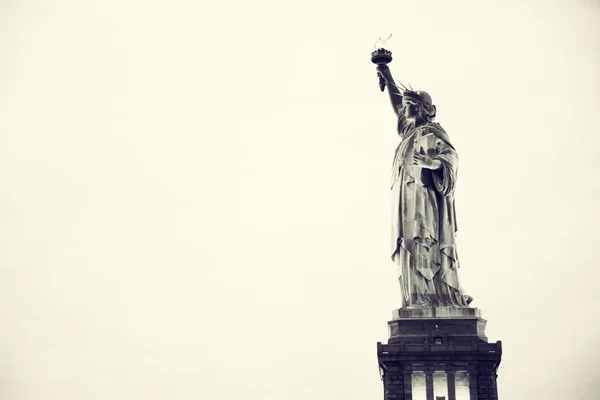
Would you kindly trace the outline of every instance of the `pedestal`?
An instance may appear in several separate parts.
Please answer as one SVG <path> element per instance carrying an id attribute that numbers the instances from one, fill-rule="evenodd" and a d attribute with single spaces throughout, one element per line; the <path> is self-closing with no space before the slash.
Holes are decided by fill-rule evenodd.
<path id="1" fill-rule="evenodd" d="M 479 309 L 467 307 L 441 307 L 439 308 L 408 308 L 395 311 L 392 320 L 388 322 L 390 336 L 387 344 L 377 343 L 377 352 L 381 375 L 384 385 L 384 400 L 498 400 L 496 379 L 502 351 L 501 342 L 488 343 L 485 333 L 486 320 L 482 319 Z"/>

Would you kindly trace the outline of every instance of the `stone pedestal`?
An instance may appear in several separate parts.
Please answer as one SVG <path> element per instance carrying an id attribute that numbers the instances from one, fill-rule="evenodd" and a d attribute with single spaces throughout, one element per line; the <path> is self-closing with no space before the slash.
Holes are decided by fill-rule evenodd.
<path id="1" fill-rule="evenodd" d="M 381 375 L 384 385 L 384 400 L 497 400 L 496 374 L 502 354 L 501 342 L 488 343 L 485 333 L 486 320 L 482 319 L 479 309 L 467 307 L 443 307 L 439 308 L 408 308 L 395 311 L 393 319 L 388 322 L 390 336 L 387 344 L 377 343 L 377 352 Z"/>

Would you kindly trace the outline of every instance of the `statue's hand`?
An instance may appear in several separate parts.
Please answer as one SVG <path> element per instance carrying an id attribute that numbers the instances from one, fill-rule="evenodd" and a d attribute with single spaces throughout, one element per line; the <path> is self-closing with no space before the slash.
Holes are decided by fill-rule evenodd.
<path id="1" fill-rule="evenodd" d="M 392 79 L 391 72 L 388 66 L 384 64 L 377 64 L 377 70 L 380 75 L 385 79 L 386 83 L 388 83 L 393 80 Z"/>
<path id="2" fill-rule="evenodd" d="M 425 154 L 420 154 L 415 152 L 413 156 L 413 165 L 431 170 L 435 170 L 440 169 L 442 165 L 441 161 L 437 160 L 431 158 Z"/>

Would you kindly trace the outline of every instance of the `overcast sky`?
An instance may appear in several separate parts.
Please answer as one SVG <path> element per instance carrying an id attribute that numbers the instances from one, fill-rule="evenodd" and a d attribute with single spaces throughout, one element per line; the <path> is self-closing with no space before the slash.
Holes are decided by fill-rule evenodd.
<path id="1" fill-rule="evenodd" d="M 488 322 L 486 333 L 490 341 L 502 340 L 504 352 L 498 380 L 500 399 L 589 399 L 600 391 L 600 277 L 598 257 L 600 186 L 598 109 L 600 104 L 600 4 L 597 0 L 413 1 L 281 1 L 3 0 L 0 4 L 0 396 L 4 400 L 149 399 L 360 400 L 384 398 L 376 359 L 376 343 L 388 340 L 387 322 L 401 303 L 389 246 L 389 185 L 392 157 L 398 141 L 395 119 L 386 94 L 380 92 L 370 53 L 377 38 L 391 33 L 392 71 L 397 79 L 430 93 L 438 110 L 437 120 L 448 131 L 461 159 L 456 197 L 461 280 Z"/>

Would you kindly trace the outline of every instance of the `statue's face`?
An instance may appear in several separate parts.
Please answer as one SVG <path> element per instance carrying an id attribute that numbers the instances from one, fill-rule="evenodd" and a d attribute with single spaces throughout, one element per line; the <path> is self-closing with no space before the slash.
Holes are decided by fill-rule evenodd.
<path id="1" fill-rule="evenodd" d="M 403 102 L 405 115 L 407 119 L 411 119 L 414 120 L 419 114 L 419 104 L 411 99 L 407 99 Z"/>

